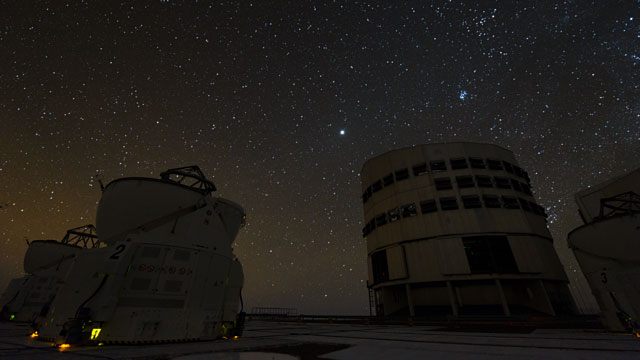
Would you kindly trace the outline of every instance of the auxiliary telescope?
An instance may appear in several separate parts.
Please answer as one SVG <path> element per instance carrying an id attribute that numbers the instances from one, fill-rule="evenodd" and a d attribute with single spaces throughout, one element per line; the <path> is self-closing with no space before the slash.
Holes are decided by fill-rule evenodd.
<path id="1" fill-rule="evenodd" d="M 39 337 L 60 344 L 153 343 L 204 340 L 242 335 L 244 323 L 241 294 L 244 278 L 241 264 L 233 253 L 232 244 L 246 217 L 243 208 L 232 201 L 212 196 L 216 186 L 195 166 L 166 170 L 159 179 L 138 177 L 116 179 L 104 187 L 96 218 L 97 237 L 75 245 L 53 243 L 74 248 L 62 255 L 52 251 L 50 257 L 43 253 L 40 262 L 44 264 L 57 263 L 65 264 L 55 295 L 36 315 L 32 310 L 29 316 L 20 316 L 20 320 L 32 321 Z M 2 300 L 20 297 L 20 285 L 25 279 L 18 279 L 11 282 Z M 5 316 L 18 318 L 10 304 L 0 303 L 5 309 Z"/>

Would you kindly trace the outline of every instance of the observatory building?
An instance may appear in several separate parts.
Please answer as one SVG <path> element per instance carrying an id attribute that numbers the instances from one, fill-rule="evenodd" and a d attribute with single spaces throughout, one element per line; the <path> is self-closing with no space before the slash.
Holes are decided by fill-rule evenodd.
<path id="1" fill-rule="evenodd" d="M 412 315 L 469 315 L 478 314 L 509 315 L 519 313 L 542 313 L 551 315 L 574 312 L 575 306 L 567 286 L 568 280 L 553 246 L 553 240 L 547 227 L 545 210 L 535 202 L 527 172 L 519 167 L 512 152 L 496 145 L 461 142 L 423 145 L 390 151 L 366 161 L 361 172 L 365 223 L 363 234 L 367 241 L 369 273 L 369 284 L 377 315 L 407 314 Z"/>
<path id="2" fill-rule="evenodd" d="M 568 234 L 568 241 L 598 303 L 602 322 L 607 328 L 617 331 L 638 331 L 640 314 L 640 168 L 629 173 L 576 193 L 576 201 L 584 224 Z"/>
<path id="3" fill-rule="evenodd" d="M 99 247 L 100 243 L 93 225 L 86 225 L 68 230 L 66 234 L 61 241 L 51 240 L 37 240 L 29 242 L 27 251 L 24 258 L 24 270 L 27 275 L 12 280 L 3 294 L 0 298 L 0 320 L 10 320 L 20 322 L 35 322 L 42 312 L 47 312 L 52 302 L 64 281 L 72 264 L 71 259 L 75 258 L 80 251 Z"/>
<path id="4" fill-rule="evenodd" d="M 216 189 L 197 166 L 166 170 L 159 178 L 132 177 L 116 179 L 103 188 L 96 215 L 97 227 L 87 226 L 70 230 L 61 242 L 43 240 L 31 242 L 24 261 L 25 277 L 12 281 L 0 300 L 0 317 L 12 321 L 26 321 L 32 324 L 34 335 L 62 346 L 110 343 L 149 343 L 206 340 L 241 335 L 244 321 L 241 293 L 244 281 L 242 266 L 233 253 L 232 244 L 245 221 L 245 213 L 240 205 L 212 194 Z"/>

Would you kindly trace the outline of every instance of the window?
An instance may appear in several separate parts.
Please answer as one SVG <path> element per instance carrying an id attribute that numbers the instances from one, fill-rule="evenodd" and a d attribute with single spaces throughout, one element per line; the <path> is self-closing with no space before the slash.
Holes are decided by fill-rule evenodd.
<path id="1" fill-rule="evenodd" d="M 397 207 L 392 209 L 387 212 L 389 222 L 393 222 L 399 220 L 400 218 L 400 214 L 398 209 Z"/>
<path id="2" fill-rule="evenodd" d="M 503 177 L 499 177 L 495 176 L 494 179 L 497 188 L 510 189 L 511 187 L 510 183 L 508 178 Z"/>
<path id="3" fill-rule="evenodd" d="M 447 177 L 445 178 L 438 178 L 434 179 L 434 180 L 436 187 L 437 190 L 445 190 L 452 189 L 452 186 L 451 179 Z"/>
<path id="4" fill-rule="evenodd" d="M 369 226 L 369 230 L 371 233 L 374 229 L 375 231 L 376 226 L 375 217 L 373 220 L 372 218 L 368 224 Z"/>
<path id="5" fill-rule="evenodd" d="M 467 196 L 462 196 L 462 200 L 464 208 L 466 209 L 477 208 L 481 208 L 482 206 L 479 196 L 475 195 L 465 195 Z"/>
<path id="6" fill-rule="evenodd" d="M 482 158 L 470 157 L 469 160 L 470 164 L 472 168 L 480 169 L 484 169 L 485 168 L 485 164 L 483 159 Z"/>
<path id="7" fill-rule="evenodd" d="M 514 173 L 518 176 L 522 178 L 525 178 L 523 169 L 518 166 L 514 165 L 513 164 Z"/>
<path id="8" fill-rule="evenodd" d="M 518 268 L 508 241 L 507 236 L 474 236 L 470 237 L 463 237 L 463 243 L 471 272 L 475 274 L 490 273 L 518 273 Z"/>
<path id="9" fill-rule="evenodd" d="M 422 214 L 425 214 L 438 211 L 437 210 L 437 208 L 435 200 L 431 199 L 429 200 L 425 200 L 420 202 L 420 205 Z"/>
<path id="10" fill-rule="evenodd" d="M 489 169 L 494 170 L 503 170 L 503 168 L 502 163 L 498 160 L 487 159 L 487 162 Z"/>
<path id="11" fill-rule="evenodd" d="M 370 230 L 369 224 L 366 224 L 364 228 L 363 226 L 362 233 L 362 237 L 365 237 L 369 235 L 371 231 Z"/>
<path id="12" fill-rule="evenodd" d="M 489 176 L 480 175 L 476 175 L 475 177 L 478 187 L 482 187 L 489 188 L 493 187 L 493 183 L 491 177 Z"/>
<path id="13" fill-rule="evenodd" d="M 412 217 L 417 215 L 417 212 L 416 205 L 413 203 L 409 204 L 406 204 L 401 207 L 402 211 L 402 216 L 403 218 Z"/>
<path id="14" fill-rule="evenodd" d="M 527 211 L 532 212 L 533 210 L 530 206 L 528 201 L 524 199 L 520 198 L 518 198 L 518 200 L 520 204 L 521 208 Z"/>
<path id="15" fill-rule="evenodd" d="M 446 164 L 444 160 L 432 160 L 434 161 L 430 161 L 430 167 L 432 172 L 445 171 L 447 170 Z"/>
<path id="16" fill-rule="evenodd" d="M 458 209 L 457 199 L 454 197 L 443 197 L 445 198 L 440 198 L 440 206 L 443 211 L 446 210 L 453 210 Z"/>
<path id="17" fill-rule="evenodd" d="M 512 164 L 506 161 L 503 161 L 503 164 L 506 171 L 510 173 L 514 173 L 514 170 Z"/>
<path id="18" fill-rule="evenodd" d="M 382 182 L 383 181 L 379 180 L 372 184 L 372 189 L 373 193 L 377 192 L 381 190 L 383 186 L 382 187 Z"/>
<path id="19" fill-rule="evenodd" d="M 509 179 L 512 186 L 514 190 L 521 192 L 522 192 L 522 190 L 520 184 L 517 180 L 513 179 Z"/>
<path id="20" fill-rule="evenodd" d="M 363 203 L 366 203 L 372 196 L 372 188 L 370 185 L 363 194 L 362 199 L 363 199 Z"/>
<path id="21" fill-rule="evenodd" d="M 504 208 L 511 209 L 519 209 L 520 207 L 517 198 L 512 196 L 502 196 L 502 201 L 504 205 Z"/>
<path id="22" fill-rule="evenodd" d="M 498 196 L 496 195 L 485 194 L 483 197 L 484 204 L 486 208 L 501 208 L 501 204 Z"/>
<path id="23" fill-rule="evenodd" d="M 375 218 L 376 227 L 379 227 L 384 225 L 387 223 L 386 214 L 384 213 L 377 215 Z"/>
<path id="24" fill-rule="evenodd" d="M 427 166 L 426 162 L 422 162 L 424 163 L 417 164 L 412 167 L 414 176 L 421 176 L 426 174 L 427 172 Z"/>
<path id="25" fill-rule="evenodd" d="M 406 168 L 395 171 L 395 175 L 396 181 L 399 181 L 404 180 L 409 178 L 409 172 L 407 168 Z"/>
<path id="26" fill-rule="evenodd" d="M 363 237 L 365 237 L 375 230 L 376 226 L 375 225 L 375 220 L 373 219 L 368 223 L 366 224 L 362 231 L 363 233 Z"/>
<path id="27" fill-rule="evenodd" d="M 373 275 L 374 279 L 374 283 L 378 283 L 390 280 L 389 279 L 388 266 L 386 250 L 382 250 L 372 254 L 371 256 Z"/>
<path id="28" fill-rule="evenodd" d="M 544 207 L 541 206 L 532 202 L 530 202 L 530 205 L 534 212 L 535 213 L 542 216 L 547 217 L 547 215 Z"/>
<path id="29" fill-rule="evenodd" d="M 469 176 L 456 176 L 456 181 L 458 188 L 465 188 L 474 187 L 474 182 L 472 176 L 468 175 Z"/>
<path id="30" fill-rule="evenodd" d="M 467 160 L 464 158 L 452 158 L 454 159 L 450 159 L 451 168 L 454 169 L 463 169 L 468 168 Z"/>
<path id="31" fill-rule="evenodd" d="M 383 178 L 383 182 L 385 187 L 392 185 L 394 183 L 394 179 L 393 174 L 390 173 Z"/>

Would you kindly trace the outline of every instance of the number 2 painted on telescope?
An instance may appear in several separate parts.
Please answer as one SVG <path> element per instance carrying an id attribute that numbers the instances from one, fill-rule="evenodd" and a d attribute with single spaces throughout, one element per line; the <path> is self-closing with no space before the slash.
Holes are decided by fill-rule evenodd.
<path id="1" fill-rule="evenodd" d="M 126 246 L 127 245 L 121 244 L 116 247 L 116 251 L 109 257 L 109 259 L 118 260 L 120 256 L 121 253 L 125 250 Z"/>

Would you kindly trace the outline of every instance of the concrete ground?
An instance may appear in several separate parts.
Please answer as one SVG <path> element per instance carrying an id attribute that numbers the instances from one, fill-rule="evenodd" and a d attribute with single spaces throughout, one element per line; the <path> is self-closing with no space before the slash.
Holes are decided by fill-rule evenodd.
<path id="1" fill-rule="evenodd" d="M 241 339 L 158 345 L 127 345 L 71 348 L 61 352 L 50 344 L 28 338 L 28 325 L 9 323 L 0 323 L 0 359 L 135 359 L 139 360 L 156 359 L 197 360 L 210 359 L 235 360 L 344 359 L 549 359 L 640 359 L 640 338 L 631 335 L 607 333 L 600 330 L 560 329 L 537 329 L 528 333 L 514 332 L 503 329 L 498 332 L 463 331 L 434 326 L 374 325 L 249 321 Z"/>

